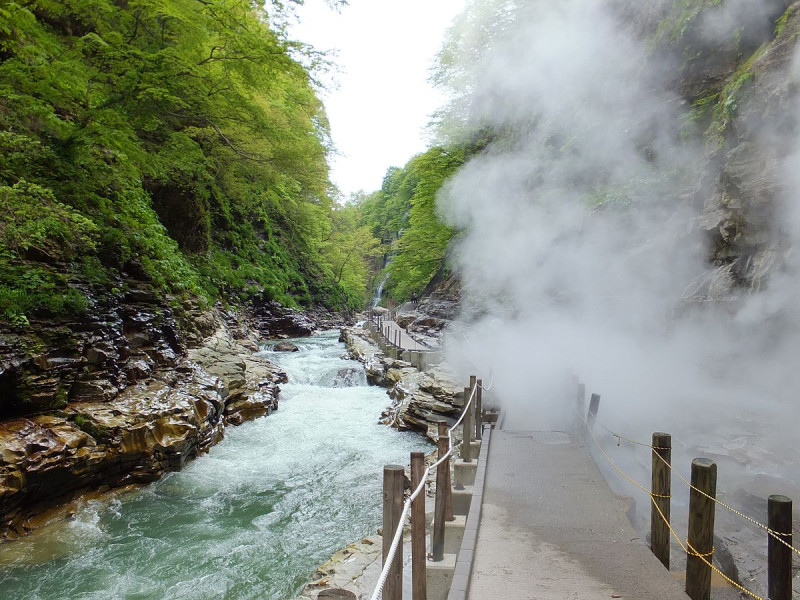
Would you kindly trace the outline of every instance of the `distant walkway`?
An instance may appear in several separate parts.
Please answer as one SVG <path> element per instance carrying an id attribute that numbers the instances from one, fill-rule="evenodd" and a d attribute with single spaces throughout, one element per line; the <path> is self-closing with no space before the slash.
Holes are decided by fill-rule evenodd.
<path id="1" fill-rule="evenodd" d="M 402 328 L 393 320 L 389 319 L 388 315 L 381 319 L 381 334 L 393 345 L 398 345 L 403 350 L 419 351 L 422 352 L 436 350 L 436 348 L 432 348 L 418 342 L 408 334 L 406 330 Z M 373 323 L 377 323 L 377 317 L 373 317 Z"/>
<path id="2" fill-rule="evenodd" d="M 493 432 L 489 453 L 483 504 L 468 598 L 472 600 L 549 600 L 618 598 L 644 600 L 687 600 L 682 584 L 671 575 L 651 553 L 625 516 L 625 505 L 612 492 L 578 434 L 557 432 L 516 432 L 499 429 Z"/>

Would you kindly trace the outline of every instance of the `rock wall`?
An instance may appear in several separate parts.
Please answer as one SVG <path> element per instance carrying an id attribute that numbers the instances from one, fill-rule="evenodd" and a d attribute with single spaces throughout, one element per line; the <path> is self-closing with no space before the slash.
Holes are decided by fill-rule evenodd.
<path id="1" fill-rule="evenodd" d="M 387 393 L 392 402 L 382 415 L 382 422 L 397 428 L 419 431 L 434 440 L 438 439 L 438 422 L 443 419 L 451 425 L 458 418 L 463 401 L 463 386 L 456 385 L 454 375 L 441 365 L 432 366 L 427 371 L 420 371 L 408 362 L 387 357 L 373 341 L 369 332 L 359 327 L 348 327 L 341 330 L 340 340 L 344 342 L 351 358 L 358 360 L 365 365 L 368 382 L 388 388 Z"/>
<path id="2" fill-rule="evenodd" d="M 0 329 L 0 538 L 17 537 L 30 529 L 36 515 L 83 492 L 152 481 L 167 471 L 180 469 L 188 458 L 205 451 L 222 439 L 225 427 L 268 414 L 278 408 L 279 385 L 287 375 L 257 353 L 257 341 L 267 336 L 309 335 L 315 324 L 301 313 L 276 306 L 264 306 L 235 313 L 218 309 L 204 310 L 192 305 L 176 309 L 156 297 L 146 282 L 130 281 L 124 294 L 92 296 L 92 309 L 78 319 L 40 318 L 27 330 Z"/>
<path id="3" fill-rule="evenodd" d="M 631 23 L 654 50 L 653 59 L 668 70 L 672 79 L 669 84 L 685 106 L 687 128 L 682 134 L 697 137 L 706 152 L 693 177 L 677 194 L 695 207 L 699 217 L 696 224 L 708 239 L 708 259 L 713 269 L 687 292 L 686 300 L 734 300 L 742 294 L 758 290 L 767 276 L 784 265 L 792 241 L 780 219 L 783 202 L 794 201 L 785 195 L 786 173 L 780 173 L 784 158 L 794 151 L 797 126 L 797 87 L 792 71 L 800 32 L 799 3 L 788 0 L 765 0 L 751 3 L 659 0 L 641 5 L 619 2 L 623 20 Z"/>

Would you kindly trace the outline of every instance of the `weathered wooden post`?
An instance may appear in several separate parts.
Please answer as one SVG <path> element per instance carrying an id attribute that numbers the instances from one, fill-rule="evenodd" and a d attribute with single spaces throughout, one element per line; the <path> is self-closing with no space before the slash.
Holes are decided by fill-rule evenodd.
<path id="1" fill-rule="evenodd" d="M 383 522 L 382 545 L 382 558 L 385 565 L 396 530 L 399 525 L 403 507 L 404 475 L 404 468 L 399 465 L 386 465 L 384 469 L 383 492 Z M 383 600 L 402 600 L 402 544 L 400 544 L 395 554 L 385 585 L 382 596 Z"/>
<path id="2" fill-rule="evenodd" d="M 669 571 L 670 565 L 670 533 L 669 526 L 671 515 L 671 435 L 666 433 L 657 432 L 652 434 L 652 473 L 651 492 L 652 496 L 651 509 L 651 536 L 650 543 L 652 552 Z"/>
<path id="3" fill-rule="evenodd" d="M 710 600 L 711 576 L 711 564 L 713 557 L 713 533 L 714 527 L 717 466 L 714 461 L 704 458 L 696 458 L 692 461 L 691 472 L 691 483 L 693 487 L 690 491 L 688 533 L 687 541 L 688 551 L 686 570 L 686 593 L 693 600 Z"/>
<path id="4" fill-rule="evenodd" d="M 432 557 L 434 561 L 442 561 L 444 556 L 444 542 L 447 496 L 449 489 L 448 475 L 449 471 L 449 460 L 445 460 L 437 467 L 433 531 L 432 532 Z M 439 421 L 438 457 L 439 461 L 443 458 L 449 449 L 449 436 L 445 422 Z M 443 422 L 445 426 L 443 434 L 442 427 Z"/>
<path id="5" fill-rule="evenodd" d="M 483 423 L 482 400 L 482 396 L 483 386 L 482 379 L 477 379 L 476 402 L 475 406 L 476 424 L 476 433 L 475 440 L 482 440 L 482 427 Z"/>
<path id="6" fill-rule="evenodd" d="M 788 545 L 788 547 L 770 534 L 768 541 L 768 599 L 773 600 L 792 600 L 792 551 L 790 547 L 792 543 L 792 499 L 782 495 L 770 495 L 768 499 L 768 527 Z"/>
<path id="7" fill-rule="evenodd" d="M 600 396 L 599 394 L 592 394 L 591 396 L 587 420 L 588 427 L 592 428 L 595 422 L 597 414 L 599 408 Z"/>
<path id="8" fill-rule="evenodd" d="M 469 408 L 466 408 L 462 425 L 462 438 L 461 457 L 463 461 L 467 463 L 471 462 L 471 451 L 472 431 L 473 427 L 471 418 L 474 405 L 470 404 Z M 464 401 L 465 405 L 470 400 L 471 394 L 471 388 L 464 388 Z"/>
<path id="9" fill-rule="evenodd" d="M 424 488 L 412 502 L 411 512 L 412 530 L 412 600 L 427 600 L 426 553 L 425 508 L 425 492 Z M 425 456 L 423 452 L 411 452 L 411 481 L 412 493 L 421 484 L 425 468 Z"/>
<path id="10" fill-rule="evenodd" d="M 584 383 L 579 383 L 577 387 L 577 408 L 576 408 L 578 416 L 578 425 L 580 428 L 583 424 L 586 413 L 586 387 Z"/>
<path id="11" fill-rule="evenodd" d="M 445 521 L 454 521 L 453 507 L 452 502 L 452 487 L 449 460 L 445 462 L 446 468 L 444 469 L 445 477 Z M 438 446 L 439 456 L 443 456 L 449 449 L 450 438 L 449 435 L 449 427 L 446 420 L 440 420 L 438 423 L 438 433 L 439 441 Z M 438 480 L 438 471 L 437 473 L 437 482 Z"/>

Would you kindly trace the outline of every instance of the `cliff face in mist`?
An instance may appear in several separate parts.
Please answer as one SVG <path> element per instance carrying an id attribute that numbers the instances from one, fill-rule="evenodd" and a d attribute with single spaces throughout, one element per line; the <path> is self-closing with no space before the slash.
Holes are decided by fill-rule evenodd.
<path id="1" fill-rule="evenodd" d="M 684 133 L 704 139 L 704 153 L 695 184 L 682 191 L 700 215 L 697 225 L 708 235 L 709 261 L 718 269 L 708 276 L 687 292 L 709 300 L 727 299 L 738 290 L 758 291 L 770 273 L 780 267 L 793 242 L 786 213 L 793 214 L 792 199 L 787 193 L 787 158 L 796 153 L 797 111 L 797 88 L 793 64 L 800 30 L 799 3 L 777 0 L 756 3 L 704 1 L 656 2 L 638 24 L 657 52 L 670 58 L 674 76 L 673 85 L 686 105 L 690 105 Z"/>

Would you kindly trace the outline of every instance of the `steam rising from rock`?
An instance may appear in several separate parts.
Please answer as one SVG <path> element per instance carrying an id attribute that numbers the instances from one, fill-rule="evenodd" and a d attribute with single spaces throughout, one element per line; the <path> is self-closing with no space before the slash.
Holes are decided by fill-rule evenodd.
<path id="1" fill-rule="evenodd" d="M 557 3 L 529 2 L 506 37 L 494 45 L 477 67 L 469 118 L 475 127 L 489 126 L 504 135 L 454 177 L 439 198 L 443 214 L 465 232 L 458 243 L 454 262 L 463 279 L 463 324 L 449 333 L 449 357 L 465 372 L 494 373 L 496 394 L 517 429 L 564 428 L 574 417 L 574 405 L 564 400 L 565 375 L 572 371 L 603 397 L 600 417 L 621 432 L 645 441 L 653 431 L 670 431 L 686 451 L 731 457 L 725 445 L 741 439 L 742 466 L 798 480 L 789 447 L 800 410 L 794 397 L 800 381 L 796 364 L 800 351 L 797 262 L 788 251 L 799 240 L 800 214 L 795 197 L 800 185 L 800 151 L 795 130 L 767 129 L 753 122 L 752 143 L 767 147 L 766 161 L 782 161 L 783 182 L 768 180 L 769 238 L 754 249 L 751 259 L 713 265 L 710 259 L 716 227 L 702 226 L 727 185 L 715 166 L 725 161 L 710 151 L 688 117 L 691 106 L 677 91 L 674 63 L 656 64 L 652 47 L 619 20 L 619 1 L 612 12 L 608 2 L 565 0 Z M 708 13 L 697 30 L 712 44 L 730 34 L 744 18 L 753 24 L 746 32 L 771 31 L 776 2 L 756 3 L 741 1 L 723 3 L 715 19 Z M 752 276 L 756 257 L 768 278 Z M 754 289 L 742 288 L 745 275 L 735 269 L 746 270 Z M 791 149 L 785 159 L 775 149 Z"/>

